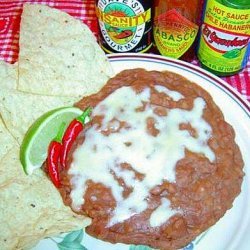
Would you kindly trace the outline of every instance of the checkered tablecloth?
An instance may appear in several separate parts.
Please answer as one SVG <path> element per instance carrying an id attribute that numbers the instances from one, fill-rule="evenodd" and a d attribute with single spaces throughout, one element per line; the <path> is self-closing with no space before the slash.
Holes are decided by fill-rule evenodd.
<path id="1" fill-rule="evenodd" d="M 24 3 L 43 4 L 59 9 L 66 12 L 76 18 L 88 25 L 95 35 L 97 35 L 97 22 L 95 12 L 95 0 L 0 0 L 0 60 L 3 60 L 9 63 L 15 63 L 18 59 L 18 50 L 19 52 L 18 43 L 19 35 L 20 17 L 22 12 L 22 8 Z M 248 61 L 247 67 L 243 71 L 236 75 L 229 77 L 222 78 L 233 87 L 245 97 L 250 102 L 250 61 Z M 197 63 L 197 61 L 193 63 Z"/>

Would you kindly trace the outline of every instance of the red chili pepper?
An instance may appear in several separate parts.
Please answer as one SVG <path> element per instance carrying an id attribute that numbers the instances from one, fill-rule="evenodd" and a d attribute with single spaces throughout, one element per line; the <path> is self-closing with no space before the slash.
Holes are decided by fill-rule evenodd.
<path id="1" fill-rule="evenodd" d="M 76 118 L 71 122 L 66 130 L 62 139 L 62 148 L 60 158 L 61 165 L 64 170 L 66 167 L 66 162 L 68 154 L 73 144 L 73 143 L 79 134 L 83 129 L 86 118 L 87 117 L 89 117 L 89 115 L 92 109 L 91 108 L 87 108 L 80 116 Z"/>
<path id="2" fill-rule="evenodd" d="M 117 39 L 123 39 L 128 37 L 132 35 L 134 33 L 130 30 L 125 30 L 123 31 L 117 35 L 113 36 Z"/>
<path id="3" fill-rule="evenodd" d="M 51 142 L 49 145 L 48 150 L 47 165 L 48 173 L 50 178 L 53 183 L 57 188 L 60 187 L 59 169 L 58 167 L 60 155 L 62 147 L 62 138 L 65 126 L 65 124 L 64 122 L 61 126 L 57 135 Z"/>

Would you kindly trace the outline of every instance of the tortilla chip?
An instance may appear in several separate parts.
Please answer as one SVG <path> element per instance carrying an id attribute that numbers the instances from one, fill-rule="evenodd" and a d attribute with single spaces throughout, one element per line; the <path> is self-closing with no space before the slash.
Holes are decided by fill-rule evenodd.
<path id="1" fill-rule="evenodd" d="M 43 5 L 35 5 L 25 4 L 21 21 L 20 41 L 19 64 L 19 75 L 18 90 L 20 90 L 31 93 L 58 96 L 75 96 L 80 97 L 97 92 L 106 82 L 113 73 L 111 66 L 104 53 L 98 45 L 94 36 L 86 25 L 66 13 L 60 11 Z"/>
<path id="2" fill-rule="evenodd" d="M 29 126 L 41 115 L 48 110 L 62 106 L 71 106 L 76 100 L 73 98 L 66 98 L 34 95 L 23 93 L 14 89 L 17 76 L 15 66 L 2 63 L 0 65 L 0 168 L 0 249 L 20 249 L 29 248 L 43 238 L 78 229 L 86 226 L 89 220 L 84 217 L 77 216 L 68 208 L 64 205 L 58 192 L 45 175 L 41 169 L 36 170 L 32 176 L 26 176 L 23 171 L 19 159 L 19 144 L 9 132 L 10 131 L 20 143 Z"/>
<path id="3" fill-rule="evenodd" d="M 17 144 L 17 143 L 14 139 L 9 133 L 7 129 L 6 129 L 4 124 L 1 118 L 0 116 L 0 161 L 4 155 L 13 147 L 13 145 Z"/>
<path id="4" fill-rule="evenodd" d="M 59 193 L 45 175 L 43 171 L 39 169 L 31 176 L 26 176 L 22 170 L 18 155 L 19 151 L 19 146 L 14 146 L 0 161 L 0 221 L 0 249 L 21 249 L 29 247 L 36 243 L 39 240 L 45 237 L 56 235 L 60 233 L 78 229 L 85 227 L 90 222 L 88 218 L 74 214 L 69 207 L 66 207 L 63 203 Z"/>
<path id="5" fill-rule="evenodd" d="M 9 64 L 3 61 L 0 61 L 0 94 L 7 89 L 12 89 L 16 87 L 17 71 L 17 65 L 15 64 Z M 1 111 L 0 114 L 0 160 L 16 142 L 12 136 L 10 134 L 2 118 Z"/>
<path id="6" fill-rule="evenodd" d="M 0 112 L 2 116 L 3 120 L 7 127 L 10 132 L 17 141 L 21 143 L 25 134 L 28 129 L 33 123 L 34 121 L 46 112 L 51 110 L 57 108 L 65 106 L 72 106 L 77 99 L 70 97 L 58 97 L 35 95 L 29 94 L 14 90 L 2 89 L 0 93 Z"/>
<path id="7" fill-rule="evenodd" d="M 16 82 L 17 76 L 17 63 L 15 64 L 9 64 L 3 61 L 0 61 L 0 90 L 1 92 L 2 88 L 14 89 L 16 88 L 17 80 Z"/>

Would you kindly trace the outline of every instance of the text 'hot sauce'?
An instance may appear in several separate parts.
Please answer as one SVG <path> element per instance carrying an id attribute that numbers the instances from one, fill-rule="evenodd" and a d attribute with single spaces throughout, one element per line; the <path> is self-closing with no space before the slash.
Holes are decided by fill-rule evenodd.
<path id="1" fill-rule="evenodd" d="M 250 49 L 250 0 L 208 0 L 204 14 L 204 20 L 201 29 L 201 35 L 198 53 L 198 57 L 203 67 L 217 75 L 222 76 L 235 74 L 245 67 L 248 60 Z"/>
<path id="2" fill-rule="evenodd" d="M 151 9 L 152 5 L 152 1 L 142 0 L 96 0 L 96 10 L 99 26 L 99 42 L 101 46 L 106 53 L 113 53 L 136 52 L 145 52 L 151 47 L 152 43 L 151 39 L 152 33 L 151 34 L 152 26 L 152 14 Z"/>

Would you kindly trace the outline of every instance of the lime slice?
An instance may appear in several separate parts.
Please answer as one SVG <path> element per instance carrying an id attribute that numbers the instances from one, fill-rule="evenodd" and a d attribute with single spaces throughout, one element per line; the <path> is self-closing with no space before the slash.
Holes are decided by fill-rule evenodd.
<path id="1" fill-rule="evenodd" d="M 83 111 L 77 108 L 73 107 L 63 107 L 50 111 L 46 113 L 36 120 L 26 133 L 20 149 L 20 160 L 22 164 L 24 170 L 27 175 L 30 175 L 35 169 L 40 168 L 47 157 L 47 153 L 48 147 L 50 143 L 56 136 L 60 128 L 62 123 L 66 123 L 66 128 L 72 120 L 78 116 L 82 114 Z"/>

